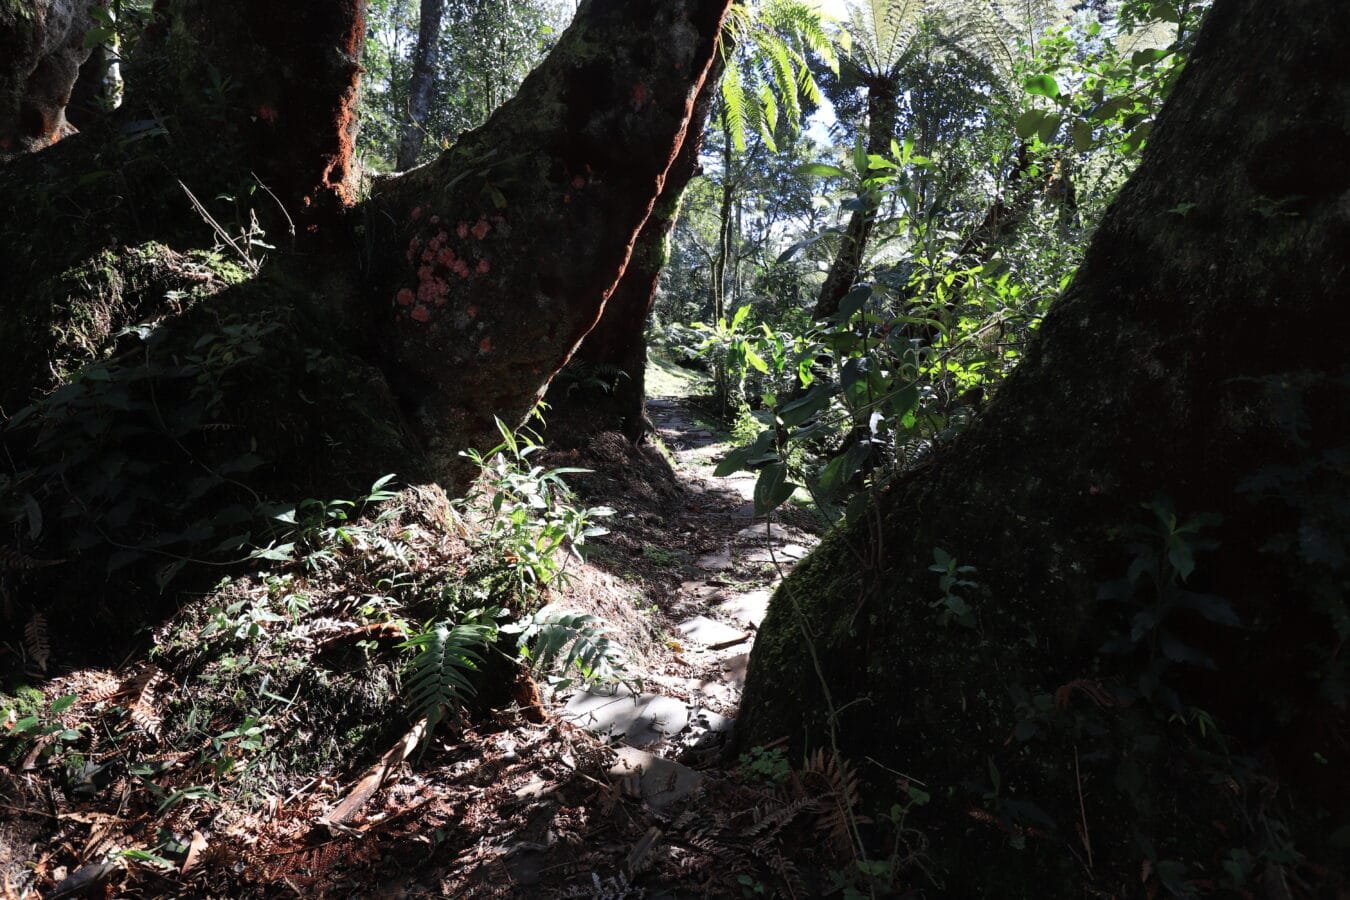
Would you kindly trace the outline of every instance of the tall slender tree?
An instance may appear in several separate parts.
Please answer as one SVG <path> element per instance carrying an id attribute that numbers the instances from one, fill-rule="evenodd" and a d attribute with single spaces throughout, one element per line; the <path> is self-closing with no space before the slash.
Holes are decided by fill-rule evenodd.
<path id="1" fill-rule="evenodd" d="M 440 44 L 440 36 L 445 0 L 421 0 L 417 43 L 414 51 L 412 71 L 408 91 L 408 108 L 403 123 L 397 161 L 398 170 L 407 170 L 415 165 L 421 152 L 437 69 Z"/>

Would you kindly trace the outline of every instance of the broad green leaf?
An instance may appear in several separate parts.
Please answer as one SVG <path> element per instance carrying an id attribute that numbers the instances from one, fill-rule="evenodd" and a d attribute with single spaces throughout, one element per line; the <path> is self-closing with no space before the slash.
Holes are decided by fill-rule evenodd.
<path id="1" fill-rule="evenodd" d="M 1019 116 L 1015 123 L 1015 131 L 1018 137 L 1025 140 L 1030 138 L 1039 131 L 1048 114 L 1042 110 L 1032 109 Z"/>
<path id="2" fill-rule="evenodd" d="M 1054 77 L 1048 74 L 1041 74 L 1027 78 L 1023 85 L 1028 93 L 1035 96 L 1043 96 L 1053 99 L 1059 97 L 1060 91 L 1058 83 Z"/>
<path id="3" fill-rule="evenodd" d="M 752 367 L 758 371 L 765 374 L 769 374 L 769 367 L 763 358 L 751 348 L 747 346 L 744 352 L 746 361 Z"/>
<path id="4" fill-rule="evenodd" d="M 1171 54 L 1169 50 L 1158 48 L 1148 48 L 1135 51 L 1131 58 L 1131 64 L 1136 67 L 1147 65 L 1165 58 Z"/>
<path id="5" fill-rule="evenodd" d="M 1086 122 L 1082 121 L 1075 121 L 1072 127 L 1072 138 L 1075 149 L 1081 152 L 1086 152 L 1092 148 L 1094 141 L 1092 126 Z"/>
<path id="6" fill-rule="evenodd" d="M 787 480 L 787 468 L 782 462 L 769 464 L 762 470 L 754 490 L 755 515 L 764 515 L 775 509 L 792 496 L 797 486 Z"/>
<path id="7" fill-rule="evenodd" d="M 831 178 L 841 178 L 848 177 L 848 173 L 836 166 L 820 163 L 811 163 L 800 166 L 795 170 L 797 174 L 808 176 Z"/>

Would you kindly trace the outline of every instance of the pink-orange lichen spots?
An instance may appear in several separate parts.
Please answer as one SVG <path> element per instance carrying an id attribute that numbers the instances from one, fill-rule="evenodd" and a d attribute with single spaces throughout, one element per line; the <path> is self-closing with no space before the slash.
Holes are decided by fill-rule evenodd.
<path id="1" fill-rule="evenodd" d="M 457 226 L 456 231 L 457 236 L 461 239 L 467 239 L 469 232 L 469 226 L 467 222 L 460 221 Z"/>
<path id="2" fill-rule="evenodd" d="M 275 124 L 279 117 L 277 110 L 269 104 L 262 104 L 258 110 L 258 117 L 269 124 Z"/>
<path id="3" fill-rule="evenodd" d="M 412 311 L 410 315 L 413 320 L 424 324 L 430 320 L 430 314 L 428 309 L 424 306 L 418 304 Z"/>
<path id="4" fill-rule="evenodd" d="M 650 93 L 649 89 L 644 83 L 639 83 L 634 85 L 631 92 L 632 106 L 635 111 L 640 110 L 647 103 Z"/>
<path id="5" fill-rule="evenodd" d="M 479 311 L 477 305 L 469 305 L 465 311 L 468 318 L 471 320 L 476 318 Z"/>
<path id="6" fill-rule="evenodd" d="M 487 236 L 491 229 L 490 224 L 484 219 L 480 219 L 475 225 L 472 230 L 473 235 L 477 240 L 481 241 Z"/>
<path id="7" fill-rule="evenodd" d="M 422 214 L 422 208 L 419 206 L 413 208 L 410 215 L 411 220 L 415 221 L 419 220 Z"/>
<path id="8" fill-rule="evenodd" d="M 576 175 L 572 180 L 571 184 L 574 190 L 582 190 L 587 184 L 586 178 L 580 175 Z"/>
<path id="9" fill-rule="evenodd" d="M 440 223 L 441 219 L 439 215 L 432 215 L 429 220 L 430 224 L 434 225 L 438 225 Z"/>
<path id="10" fill-rule="evenodd" d="M 396 294 L 396 301 L 399 306 L 409 306 L 413 304 L 414 298 L 414 294 L 412 290 L 408 288 L 403 288 Z"/>
<path id="11" fill-rule="evenodd" d="M 466 279 L 470 277 L 471 271 L 466 261 L 462 259 L 456 261 L 453 267 L 453 272 L 462 279 Z"/>
<path id="12" fill-rule="evenodd" d="M 493 348 L 492 338 L 488 337 L 484 337 L 479 343 L 479 351 L 484 354 L 490 353 Z"/>
<path id="13" fill-rule="evenodd" d="M 476 268 L 477 273 L 481 275 L 487 275 L 490 271 L 490 264 L 488 259 L 484 258 L 479 261 Z"/>
<path id="14" fill-rule="evenodd" d="M 437 261 L 441 266 L 450 267 L 454 264 L 456 257 L 452 249 L 447 247 L 440 250 L 437 255 Z"/>

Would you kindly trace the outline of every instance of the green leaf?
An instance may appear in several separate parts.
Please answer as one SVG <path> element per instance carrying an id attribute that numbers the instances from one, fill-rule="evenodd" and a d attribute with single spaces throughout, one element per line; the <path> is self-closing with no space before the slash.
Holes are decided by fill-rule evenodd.
<path id="1" fill-rule="evenodd" d="M 756 515 L 764 515 L 775 509 L 792 496 L 797 486 L 787 480 L 787 469 L 783 463 L 779 462 L 765 467 L 761 472 L 754 490 L 754 507 Z"/>
<path id="2" fill-rule="evenodd" d="M 840 301 L 838 310 L 834 318 L 840 321 L 846 321 L 862 308 L 873 293 L 873 287 L 869 285 L 859 285 L 851 290 Z"/>
<path id="3" fill-rule="evenodd" d="M 869 170 L 869 164 L 868 155 L 861 136 L 855 144 L 852 158 L 857 175 L 865 178 Z"/>
<path id="4" fill-rule="evenodd" d="M 1170 51 L 1166 49 L 1154 48 L 1148 48 L 1139 50 L 1133 53 L 1131 59 L 1131 66 L 1138 67 L 1153 63 L 1165 58 L 1170 55 Z"/>
<path id="5" fill-rule="evenodd" d="M 1046 111 L 1032 109 L 1019 116 L 1015 123 L 1015 132 L 1020 139 L 1026 140 L 1036 134 L 1040 129 L 1048 114 Z"/>
<path id="6" fill-rule="evenodd" d="M 754 350 L 747 346 L 744 351 L 746 361 L 752 367 L 758 371 L 765 374 L 769 374 L 769 368 L 766 362 Z"/>
<path id="7" fill-rule="evenodd" d="M 1056 135 L 1062 123 L 1062 116 L 1055 114 L 1048 114 L 1041 124 L 1038 130 L 1037 135 L 1042 142 L 1048 144 L 1054 141 Z"/>
<path id="8" fill-rule="evenodd" d="M 1128 153 L 1133 153 L 1138 151 L 1141 147 L 1151 131 L 1152 126 L 1152 122 L 1145 122 L 1133 131 L 1123 142 L 1123 149 Z"/>
<path id="9" fill-rule="evenodd" d="M 1094 144 L 1093 128 L 1089 123 L 1082 121 L 1075 121 L 1072 127 L 1072 137 L 1074 148 L 1081 152 L 1085 152 L 1091 149 Z"/>
<path id="10" fill-rule="evenodd" d="M 83 49 L 91 49 L 109 41 L 114 37 L 116 33 L 115 28 L 104 26 L 97 26 L 92 28 L 83 36 Z"/>
<path id="11" fill-rule="evenodd" d="M 59 714 L 70 708 L 78 699 L 78 695 L 74 694 L 70 694 L 61 697 L 53 701 L 50 707 L 52 714 Z"/>
<path id="12" fill-rule="evenodd" d="M 848 178 L 848 173 L 837 166 L 819 163 L 810 163 L 799 167 L 794 171 L 799 175 L 829 178 Z"/>
<path id="13" fill-rule="evenodd" d="M 1060 95 L 1060 89 L 1058 83 L 1054 77 L 1048 74 L 1041 74 L 1027 78 L 1024 83 L 1024 87 L 1028 94 L 1047 97 L 1053 99 Z"/>

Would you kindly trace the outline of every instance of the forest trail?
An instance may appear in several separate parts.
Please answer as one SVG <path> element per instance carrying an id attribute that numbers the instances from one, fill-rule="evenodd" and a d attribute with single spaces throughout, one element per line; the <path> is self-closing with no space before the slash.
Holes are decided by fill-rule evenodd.
<path id="1" fill-rule="evenodd" d="M 659 649 L 633 667 L 634 686 L 610 685 L 575 692 L 559 712 L 564 719 L 639 752 L 621 752 L 621 764 L 659 765 L 655 759 L 674 759 L 698 768 L 720 760 L 737 712 L 751 648 L 775 586 L 818 540 L 806 529 L 810 517 L 796 510 L 791 523 L 769 522 L 754 514 L 753 493 L 756 475 L 744 471 L 718 477 L 713 470 L 728 447 L 726 436 L 702 419 L 690 399 L 677 391 L 648 398 L 648 413 L 662 444 L 667 448 L 681 494 L 656 521 L 647 521 L 654 533 L 645 536 L 640 556 L 667 569 L 664 592 L 658 578 L 654 586 L 656 628 L 664 636 Z M 669 791 L 677 795 L 690 789 L 694 778 L 667 779 Z M 636 519 L 644 514 L 630 511 L 620 516 Z M 664 805 L 679 797 L 656 798 Z"/>

